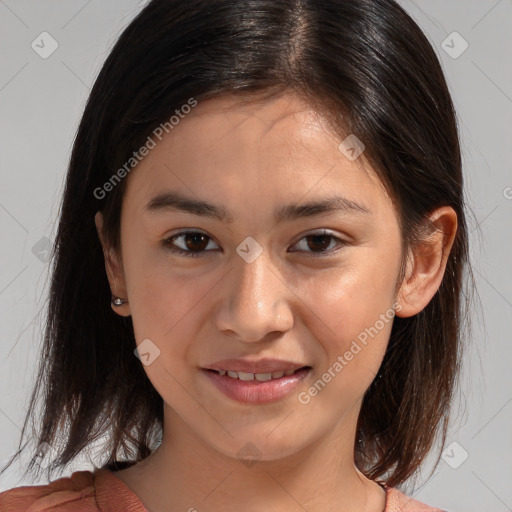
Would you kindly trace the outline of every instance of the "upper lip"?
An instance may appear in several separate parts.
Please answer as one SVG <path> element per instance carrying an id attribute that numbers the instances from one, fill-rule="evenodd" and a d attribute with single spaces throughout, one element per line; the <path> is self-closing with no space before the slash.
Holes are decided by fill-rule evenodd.
<path id="1" fill-rule="evenodd" d="M 307 366 L 303 364 L 290 361 L 266 358 L 266 359 L 253 360 L 243 359 L 227 359 L 215 362 L 205 367 L 205 369 L 222 370 L 229 370 L 239 372 L 259 374 L 270 373 L 279 371 L 294 370 Z"/>

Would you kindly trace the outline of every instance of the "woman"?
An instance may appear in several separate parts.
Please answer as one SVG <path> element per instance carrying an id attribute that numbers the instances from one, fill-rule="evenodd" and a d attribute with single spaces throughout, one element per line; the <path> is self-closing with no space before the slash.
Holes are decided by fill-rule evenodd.
<path id="1" fill-rule="evenodd" d="M 44 411 L 36 445 L 52 457 L 49 473 L 66 465 L 100 436 L 105 436 L 105 458 L 92 471 L 81 471 L 43 486 L 20 487 L 0 494 L 1 510 L 202 510 L 332 510 L 376 512 L 438 510 L 407 497 L 396 487 L 415 475 L 438 435 L 446 439 L 450 405 L 461 361 L 461 333 L 468 309 L 461 299 L 468 252 L 460 152 L 455 112 L 438 59 L 421 30 L 399 5 L 390 0 L 225 0 L 184 2 L 152 0 L 122 33 L 94 84 L 73 146 L 54 251 L 54 266 L 44 350 L 27 422 L 40 389 L 44 390 Z M 39 468 L 37 452 L 28 469 Z"/>

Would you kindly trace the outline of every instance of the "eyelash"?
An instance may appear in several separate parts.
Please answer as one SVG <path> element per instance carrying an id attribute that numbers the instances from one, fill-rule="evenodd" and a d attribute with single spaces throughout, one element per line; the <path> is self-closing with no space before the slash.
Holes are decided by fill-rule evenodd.
<path id="1" fill-rule="evenodd" d="M 203 254 L 211 251 L 201 250 L 203 251 L 188 251 L 178 248 L 173 245 L 173 241 L 181 237 L 188 235 L 205 235 L 209 240 L 213 239 L 201 231 L 182 231 L 164 240 L 162 244 L 166 249 L 174 253 L 182 255 L 186 257 L 197 257 Z M 329 238 L 337 241 L 341 247 L 335 250 L 320 252 L 304 251 L 309 252 L 315 257 L 328 257 L 342 250 L 344 246 L 348 245 L 349 243 L 335 236 L 328 231 L 324 230 L 310 233 L 300 239 L 297 243 L 312 236 L 329 237 Z M 302 252 L 300 251 L 291 251 L 294 252 Z"/>

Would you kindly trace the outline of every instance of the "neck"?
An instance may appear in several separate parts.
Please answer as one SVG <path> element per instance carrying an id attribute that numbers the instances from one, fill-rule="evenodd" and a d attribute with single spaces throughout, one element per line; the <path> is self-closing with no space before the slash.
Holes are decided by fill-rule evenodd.
<path id="1" fill-rule="evenodd" d="M 123 478 L 150 512 L 169 510 L 224 512 L 228 510 L 244 510 L 248 512 L 257 512 L 267 509 L 283 512 L 305 510 L 312 512 L 384 512 L 386 501 L 385 491 L 377 484 L 364 477 L 354 464 L 353 457 L 355 430 L 347 427 L 355 424 L 352 418 L 343 418 L 336 427 L 318 441 L 291 455 L 273 460 L 258 459 L 256 453 L 253 460 L 243 460 L 224 455 L 203 442 L 178 415 L 171 410 L 165 410 L 164 438 L 158 449 L 148 458 L 131 468 L 131 478 Z M 124 470 L 127 477 L 130 470 Z"/>

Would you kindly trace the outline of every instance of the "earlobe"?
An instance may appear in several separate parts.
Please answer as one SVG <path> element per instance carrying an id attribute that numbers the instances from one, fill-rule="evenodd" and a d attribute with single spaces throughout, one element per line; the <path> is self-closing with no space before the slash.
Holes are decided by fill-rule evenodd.
<path id="1" fill-rule="evenodd" d="M 106 297 L 105 300 L 109 300 L 114 311 L 121 316 L 130 316 L 130 307 L 128 303 L 126 287 L 123 268 L 112 248 L 108 247 L 103 235 L 103 215 L 99 210 L 95 216 L 95 223 L 98 235 L 103 252 L 105 264 L 105 268 L 111 291 L 112 297 Z M 116 298 L 124 299 L 122 303 L 112 300 Z"/>
<path id="2" fill-rule="evenodd" d="M 405 318 L 417 314 L 426 307 L 440 287 L 446 268 L 448 257 L 453 245 L 457 229 L 457 214 L 451 207 L 440 207 L 429 216 L 430 224 L 434 229 L 430 231 L 428 235 L 414 247 L 410 249 L 408 256 L 405 275 L 396 300 L 402 306 L 396 316 Z"/>

